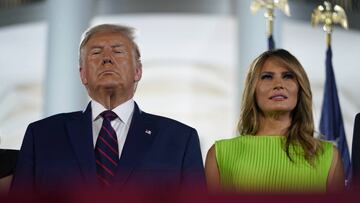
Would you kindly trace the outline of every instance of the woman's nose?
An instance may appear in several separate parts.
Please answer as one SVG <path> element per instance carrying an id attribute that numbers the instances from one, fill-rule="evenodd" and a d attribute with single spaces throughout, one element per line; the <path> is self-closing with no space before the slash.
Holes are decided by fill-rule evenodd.
<path id="1" fill-rule="evenodd" d="M 283 82 L 281 78 L 275 78 L 274 81 L 273 88 L 276 89 L 283 89 Z"/>

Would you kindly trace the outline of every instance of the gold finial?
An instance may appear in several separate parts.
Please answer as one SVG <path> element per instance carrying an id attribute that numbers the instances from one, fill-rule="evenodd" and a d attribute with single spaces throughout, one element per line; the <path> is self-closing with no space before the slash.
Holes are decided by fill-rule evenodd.
<path id="1" fill-rule="evenodd" d="M 315 26 L 320 23 L 324 23 L 323 30 L 326 32 L 327 36 L 327 45 L 330 46 L 331 44 L 331 35 L 333 27 L 333 25 L 338 24 L 339 24 L 346 29 L 348 29 L 348 25 L 347 18 L 346 14 L 343 8 L 338 5 L 335 5 L 333 9 L 330 3 L 328 1 L 324 1 L 324 5 L 320 5 L 316 8 L 314 10 L 311 16 L 311 22 L 312 26 Z"/>
<path id="2" fill-rule="evenodd" d="M 255 14 L 259 9 L 264 8 L 266 9 L 266 11 L 264 15 L 267 20 L 267 32 L 268 36 L 272 35 L 273 29 L 273 21 L 275 16 L 274 15 L 274 9 L 277 8 L 284 12 L 287 16 L 290 16 L 290 11 L 289 7 L 288 2 L 287 0 L 253 0 L 251 4 L 250 8 L 253 14 Z"/>

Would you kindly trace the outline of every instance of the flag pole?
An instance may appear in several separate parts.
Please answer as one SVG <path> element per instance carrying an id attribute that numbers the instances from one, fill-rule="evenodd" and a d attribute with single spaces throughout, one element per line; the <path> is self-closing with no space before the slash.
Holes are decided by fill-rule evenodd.
<path id="1" fill-rule="evenodd" d="M 331 33 L 332 32 L 326 34 L 326 41 L 327 47 L 331 47 Z"/>
<path id="2" fill-rule="evenodd" d="M 266 24 L 267 30 L 266 30 L 268 41 L 268 49 L 270 50 L 275 49 L 275 43 L 273 39 L 273 26 L 275 17 L 274 12 L 275 9 L 279 9 L 284 12 L 287 16 L 290 16 L 290 11 L 289 7 L 288 2 L 287 0 L 253 0 L 250 7 L 251 12 L 254 14 L 260 9 L 262 8 L 266 9 L 264 16 L 266 19 Z"/>
<path id="3" fill-rule="evenodd" d="M 319 128 L 320 132 L 324 137 L 327 140 L 335 142 L 340 153 L 344 168 L 345 174 L 345 185 L 348 188 L 351 177 L 351 166 L 349 152 L 344 127 L 336 84 L 335 75 L 333 69 L 332 61 L 331 36 L 334 24 L 339 24 L 346 29 L 348 28 L 346 14 L 343 8 L 337 5 L 333 8 L 329 2 L 325 1 L 324 5 L 320 5 L 316 8 L 314 10 L 311 17 L 311 24 L 314 26 L 320 23 L 323 23 L 323 29 L 326 34 L 326 43 L 327 47 L 325 64 L 326 66 L 326 76 L 324 90 L 324 94 L 321 115 Z"/>
<path id="4" fill-rule="evenodd" d="M 326 43 L 329 48 L 331 45 L 331 35 L 333 30 L 333 26 L 336 24 L 340 24 L 343 28 L 348 29 L 348 23 L 345 11 L 343 8 L 338 5 L 335 5 L 332 9 L 332 5 L 328 1 L 324 1 L 324 5 L 320 5 L 316 7 L 312 13 L 311 18 L 311 22 L 312 26 L 315 26 L 320 23 L 323 23 L 323 29 L 326 34 Z"/>

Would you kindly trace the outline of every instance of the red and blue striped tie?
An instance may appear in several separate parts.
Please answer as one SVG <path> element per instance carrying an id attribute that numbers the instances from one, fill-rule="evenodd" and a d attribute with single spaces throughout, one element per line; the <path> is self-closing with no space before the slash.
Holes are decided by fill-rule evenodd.
<path id="1" fill-rule="evenodd" d="M 118 117 L 113 111 L 107 110 L 100 114 L 103 118 L 102 126 L 96 142 L 95 151 L 97 170 L 97 175 L 100 183 L 105 186 L 110 186 L 114 178 L 119 160 L 119 154 L 117 136 L 115 131 L 112 127 L 110 122 Z"/>

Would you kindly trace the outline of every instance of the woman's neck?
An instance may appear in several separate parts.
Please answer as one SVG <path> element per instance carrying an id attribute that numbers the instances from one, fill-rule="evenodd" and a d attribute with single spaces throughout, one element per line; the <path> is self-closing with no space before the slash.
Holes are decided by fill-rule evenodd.
<path id="1" fill-rule="evenodd" d="M 260 116 L 260 125 L 259 129 L 256 134 L 257 135 L 286 135 L 288 131 L 288 129 L 291 123 L 291 119 L 289 114 L 283 115 L 285 114 L 272 114 L 274 115 L 270 115 Z"/>

